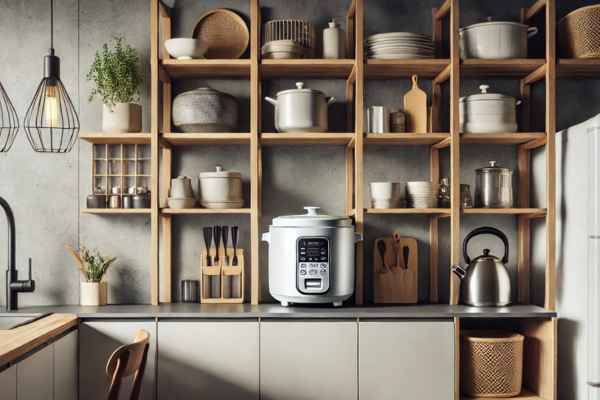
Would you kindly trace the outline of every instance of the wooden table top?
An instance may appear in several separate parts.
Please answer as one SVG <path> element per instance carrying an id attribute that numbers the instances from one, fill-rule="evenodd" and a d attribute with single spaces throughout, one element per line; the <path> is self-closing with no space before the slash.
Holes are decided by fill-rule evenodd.
<path id="1" fill-rule="evenodd" d="M 13 362 L 24 355 L 32 351 L 59 336 L 70 329 L 78 325 L 78 317 L 73 314 L 53 314 L 23 326 L 8 330 L 0 330 L 0 367 L 4 366 Z"/>

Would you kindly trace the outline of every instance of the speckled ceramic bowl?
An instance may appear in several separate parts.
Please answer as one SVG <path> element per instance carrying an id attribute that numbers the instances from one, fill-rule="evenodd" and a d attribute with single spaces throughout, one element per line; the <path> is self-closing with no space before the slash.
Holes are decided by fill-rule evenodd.
<path id="1" fill-rule="evenodd" d="M 184 132 L 230 132 L 235 131 L 238 123 L 238 102 L 233 96 L 208 88 L 204 87 L 185 92 L 176 96 L 173 102 L 172 116 L 174 126 Z"/>

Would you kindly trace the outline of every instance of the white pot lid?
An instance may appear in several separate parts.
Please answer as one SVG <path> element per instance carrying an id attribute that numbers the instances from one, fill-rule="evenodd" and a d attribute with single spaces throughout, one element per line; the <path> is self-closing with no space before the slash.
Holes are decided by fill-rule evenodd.
<path id="1" fill-rule="evenodd" d="M 214 172 L 203 172 L 199 173 L 199 177 L 202 178 L 241 178 L 241 173 L 236 171 L 225 171 L 221 165 L 216 165 L 215 170 Z"/>
<path id="2" fill-rule="evenodd" d="M 318 90 L 307 88 L 304 87 L 304 83 L 302 82 L 296 82 L 296 89 L 290 89 L 278 92 L 276 97 L 278 97 L 285 94 L 294 93 L 307 93 L 320 95 L 324 96 L 324 93 Z"/>
<path id="3" fill-rule="evenodd" d="M 484 27 L 498 25 L 510 25 L 519 27 L 527 29 L 529 26 L 521 23 L 510 21 L 493 21 L 491 17 L 487 17 L 487 21 L 470 25 L 466 27 L 462 28 L 459 29 L 460 32 L 479 27 Z"/>
<path id="4" fill-rule="evenodd" d="M 484 84 L 479 86 L 481 93 L 477 94 L 470 95 L 462 97 L 458 100 L 461 102 L 483 101 L 496 100 L 494 101 L 501 100 L 510 100 L 515 101 L 514 97 L 498 93 L 488 93 L 489 85 Z"/>
<path id="5" fill-rule="evenodd" d="M 352 222 L 350 218 L 323 214 L 319 214 L 318 211 L 321 207 L 314 207 L 308 206 L 303 208 L 307 211 L 305 214 L 297 215 L 280 216 L 273 219 L 272 226 L 285 227 L 341 227 L 352 226 Z"/>

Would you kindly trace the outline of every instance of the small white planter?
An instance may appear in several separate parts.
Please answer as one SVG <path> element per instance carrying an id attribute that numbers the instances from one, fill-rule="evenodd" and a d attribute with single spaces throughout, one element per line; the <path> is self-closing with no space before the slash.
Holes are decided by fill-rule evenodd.
<path id="1" fill-rule="evenodd" d="M 107 282 L 81 282 L 80 289 L 80 304 L 83 306 L 99 306 L 107 304 Z"/>
<path id="2" fill-rule="evenodd" d="M 102 128 L 103 132 L 112 133 L 140 132 L 142 127 L 142 110 L 141 105 L 133 103 L 117 103 L 111 107 L 103 104 L 102 113 Z"/>

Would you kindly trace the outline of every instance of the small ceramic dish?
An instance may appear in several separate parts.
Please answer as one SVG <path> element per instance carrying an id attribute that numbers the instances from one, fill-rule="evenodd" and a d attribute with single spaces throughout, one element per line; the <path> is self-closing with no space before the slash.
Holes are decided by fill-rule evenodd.
<path id="1" fill-rule="evenodd" d="M 170 55 L 178 60 L 187 60 L 203 58 L 206 49 L 202 47 L 199 40 L 192 38 L 173 38 L 165 41 L 164 45 Z"/>

